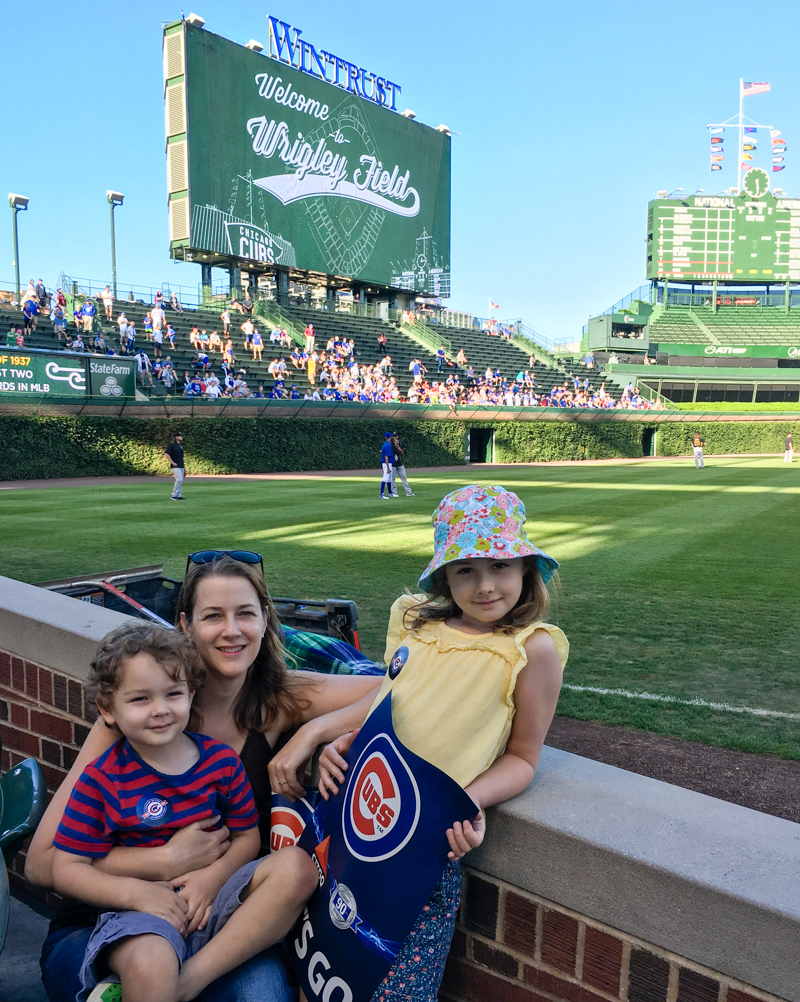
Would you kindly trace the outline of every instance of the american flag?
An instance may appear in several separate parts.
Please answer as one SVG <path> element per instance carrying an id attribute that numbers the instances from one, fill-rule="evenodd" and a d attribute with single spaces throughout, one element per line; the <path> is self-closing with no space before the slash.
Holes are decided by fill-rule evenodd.
<path id="1" fill-rule="evenodd" d="M 494 302 L 490 299 L 489 304 L 489 309 L 499 309 L 499 305 Z"/>
<path id="2" fill-rule="evenodd" d="M 761 93 L 768 92 L 770 89 L 770 84 L 767 82 L 748 82 L 742 81 L 741 88 L 741 96 L 749 96 Z"/>

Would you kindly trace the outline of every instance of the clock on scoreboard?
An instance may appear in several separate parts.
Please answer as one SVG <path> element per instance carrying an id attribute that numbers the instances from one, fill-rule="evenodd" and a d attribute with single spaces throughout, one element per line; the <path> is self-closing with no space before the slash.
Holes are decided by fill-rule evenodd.
<path id="1" fill-rule="evenodd" d="M 768 191 L 770 177 L 758 167 L 745 174 L 744 189 L 739 195 L 693 195 L 678 199 L 657 198 L 648 204 L 646 279 L 664 279 L 680 281 L 707 281 L 716 279 L 731 282 L 761 283 L 800 280 L 800 200 L 776 196 Z"/>

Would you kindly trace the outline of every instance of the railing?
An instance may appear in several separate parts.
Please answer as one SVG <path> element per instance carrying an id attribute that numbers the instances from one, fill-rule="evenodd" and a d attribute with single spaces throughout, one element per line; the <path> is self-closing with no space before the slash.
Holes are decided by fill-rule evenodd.
<path id="1" fill-rule="evenodd" d="M 270 326 L 283 328 L 297 344 L 305 346 L 305 338 L 302 327 L 274 300 L 263 297 L 259 297 L 255 303 L 254 316 L 263 318 Z"/>
<path id="2" fill-rule="evenodd" d="M 165 302 L 169 303 L 172 293 L 175 292 L 183 308 L 195 309 L 204 305 L 201 286 L 185 286 L 167 282 L 158 287 L 122 284 L 117 282 L 117 302 L 136 302 L 140 300 L 146 305 L 151 305 L 154 301 L 156 292 L 160 291 Z M 68 276 L 61 272 L 58 285 L 66 295 L 97 297 L 110 282 Z"/>
<path id="3" fill-rule="evenodd" d="M 619 301 L 599 314 L 593 314 L 599 316 L 610 315 L 614 313 L 623 312 L 632 302 L 636 301 L 653 302 L 653 292 L 654 286 L 652 282 L 647 284 L 642 285 Z M 588 323 L 583 326 L 582 331 L 584 337 L 588 332 Z"/>
<path id="4" fill-rule="evenodd" d="M 442 336 L 434 335 L 428 326 L 404 318 L 401 322 L 401 330 L 408 336 L 430 350 L 435 354 L 438 350 L 443 345 L 449 357 L 452 353 L 452 344 L 448 339 Z"/>

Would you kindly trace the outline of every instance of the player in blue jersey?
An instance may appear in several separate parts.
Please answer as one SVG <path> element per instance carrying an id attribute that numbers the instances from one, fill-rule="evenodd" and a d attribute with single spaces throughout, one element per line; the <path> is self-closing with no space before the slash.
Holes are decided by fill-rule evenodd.
<path id="1" fill-rule="evenodd" d="M 236 941 L 239 950 L 226 948 L 225 962 L 216 966 L 217 977 L 280 939 L 289 930 L 316 883 L 316 871 L 308 855 L 292 846 L 262 860 L 256 860 L 260 847 L 259 816 L 241 759 L 230 747 L 211 738 L 183 730 L 189 722 L 194 694 L 205 674 L 193 644 L 180 632 L 137 621 L 111 632 L 101 644 L 92 666 L 98 709 L 107 727 L 116 728 L 123 736 L 85 769 L 75 784 L 54 841 L 53 879 L 57 891 L 103 909 L 88 945 L 81 975 L 83 990 L 79 998 L 103 999 L 108 986 L 97 981 L 110 972 L 119 977 L 125 1002 L 173 1002 L 181 996 L 180 970 L 187 959 L 198 954 L 229 921 L 232 927 L 225 935 Z M 103 870 L 102 862 L 114 846 L 141 848 L 163 846 L 177 830 L 199 821 L 227 825 L 231 847 L 211 865 L 167 882 L 121 876 Z M 258 928 L 247 912 L 257 908 Z"/>
<path id="2" fill-rule="evenodd" d="M 380 499 L 391 499 L 392 495 L 392 472 L 394 452 L 391 440 L 392 438 L 392 432 L 386 431 L 384 443 L 381 449 L 381 463 L 382 475 L 380 495 Z"/>

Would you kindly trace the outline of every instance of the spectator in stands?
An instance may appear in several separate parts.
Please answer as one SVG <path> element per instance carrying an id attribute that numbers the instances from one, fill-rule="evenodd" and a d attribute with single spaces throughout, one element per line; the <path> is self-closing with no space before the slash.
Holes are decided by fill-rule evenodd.
<path id="1" fill-rule="evenodd" d="M 153 386 L 151 371 L 151 363 L 149 357 L 145 352 L 141 347 L 134 357 L 137 365 L 137 373 L 141 386 Z"/>
<path id="2" fill-rule="evenodd" d="M 381 351 L 385 351 L 387 343 L 387 339 L 385 333 L 382 331 L 380 331 L 377 340 L 378 346 Z"/>
<path id="3" fill-rule="evenodd" d="M 94 323 L 94 319 L 97 311 L 94 303 L 91 298 L 87 297 L 83 305 L 82 311 L 83 323 L 83 330 L 88 333 L 92 331 Z"/>
<path id="4" fill-rule="evenodd" d="M 35 283 L 33 279 L 30 279 L 27 288 L 23 294 L 20 301 L 20 306 L 24 306 L 25 302 L 31 299 L 37 300 Z"/>
<path id="5" fill-rule="evenodd" d="M 126 334 L 127 340 L 126 346 L 128 354 L 133 354 L 135 351 L 135 343 L 136 333 L 134 321 L 132 319 L 128 321 Z"/>
<path id="6" fill-rule="evenodd" d="M 153 332 L 160 331 L 162 328 L 165 318 L 165 312 L 161 304 L 160 293 L 157 296 L 157 300 L 156 304 L 150 312 L 152 320 Z"/>
<path id="7" fill-rule="evenodd" d="M 241 304 L 241 310 L 245 315 L 253 315 L 254 306 L 249 294 L 249 290 L 246 290 Z"/>
<path id="8" fill-rule="evenodd" d="M 175 375 L 172 366 L 166 364 L 161 368 L 160 379 L 168 394 L 170 394 L 175 383 Z"/>
<path id="9" fill-rule="evenodd" d="M 160 328 L 154 328 L 153 335 L 153 349 L 155 358 L 161 357 L 163 344 L 163 330 Z"/>
<path id="10" fill-rule="evenodd" d="M 253 333 L 255 329 L 253 322 L 248 318 L 241 326 L 244 335 L 243 348 L 246 351 L 250 350 Z"/>
<path id="11" fill-rule="evenodd" d="M 172 323 L 167 323 L 165 333 L 168 340 L 169 340 L 171 349 L 174 350 L 175 346 L 175 341 L 174 341 L 176 334 L 174 329 L 171 324 Z"/>
<path id="12" fill-rule="evenodd" d="M 77 336 L 74 340 L 71 345 L 71 351 L 81 352 L 85 351 L 85 345 L 79 332 Z"/>
<path id="13" fill-rule="evenodd" d="M 226 307 L 220 315 L 223 327 L 223 336 L 227 337 L 229 335 L 231 322 L 230 313 L 229 309 Z"/>
<path id="14" fill-rule="evenodd" d="M 191 377 L 185 391 L 187 397 L 194 398 L 200 397 L 203 391 L 201 383 L 196 374 Z"/>
<path id="15" fill-rule="evenodd" d="M 112 314 L 113 312 L 113 297 L 109 285 L 106 285 L 100 296 L 105 312 L 106 317 L 110 322 L 113 318 Z"/>
<path id="16" fill-rule="evenodd" d="M 268 372 L 273 379 L 278 379 L 279 377 L 278 359 L 274 358 L 268 365 Z"/>
<path id="17" fill-rule="evenodd" d="M 66 308 L 67 304 L 66 297 L 65 297 L 61 288 L 57 289 L 56 297 L 57 305 L 64 309 Z"/>
<path id="18" fill-rule="evenodd" d="M 318 355 L 313 350 L 308 359 L 307 366 L 307 375 L 312 388 L 315 383 L 318 360 Z"/>
<path id="19" fill-rule="evenodd" d="M 229 336 L 224 346 L 223 353 L 225 360 L 229 365 L 233 365 L 235 362 L 235 356 L 233 350 L 233 344 L 232 340 Z"/>
<path id="20" fill-rule="evenodd" d="M 37 316 L 40 311 L 35 298 L 28 298 L 24 304 L 22 310 L 24 321 L 24 329 L 26 334 L 31 334 L 35 331 L 37 322 Z"/>
<path id="21" fill-rule="evenodd" d="M 57 304 L 54 308 L 52 316 L 55 333 L 59 343 L 61 342 L 66 330 L 67 322 L 65 311 L 61 305 Z"/>
<path id="22" fill-rule="evenodd" d="M 49 311 L 49 304 L 50 296 L 47 291 L 42 279 L 40 277 L 35 289 L 37 301 L 40 311 Z"/>
<path id="23" fill-rule="evenodd" d="M 253 332 L 251 343 L 252 352 L 254 361 L 258 358 L 258 362 L 262 360 L 263 343 L 262 336 L 259 330 L 256 328 Z"/>
<path id="24" fill-rule="evenodd" d="M 208 349 L 212 354 L 217 352 L 222 353 L 223 349 L 222 341 L 217 330 L 213 330 L 209 336 L 208 345 Z"/>
<path id="25" fill-rule="evenodd" d="M 196 351 L 196 356 L 191 363 L 193 368 L 201 369 L 203 371 L 207 371 L 212 366 L 208 355 L 201 349 Z"/>
<path id="26" fill-rule="evenodd" d="M 442 372 L 446 356 L 446 352 L 444 346 L 441 344 L 437 350 L 437 372 L 441 373 Z"/>
<path id="27" fill-rule="evenodd" d="M 99 333 L 95 339 L 94 344 L 94 349 L 96 353 L 106 354 L 107 350 L 107 345 L 101 333 Z"/>
<path id="28" fill-rule="evenodd" d="M 153 328 L 152 312 L 147 312 L 143 319 L 143 328 L 144 334 L 147 340 L 152 340 Z"/>
<path id="29" fill-rule="evenodd" d="M 305 342 L 305 350 L 310 355 L 314 348 L 315 344 L 315 333 L 313 325 L 310 321 L 304 330 Z"/>
<path id="30" fill-rule="evenodd" d="M 457 354 L 456 359 L 457 364 L 462 367 L 466 367 L 468 364 L 468 360 L 463 348 L 460 348 Z"/>
<path id="31" fill-rule="evenodd" d="M 127 339 L 128 321 L 125 313 L 121 311 L 116 321 L 118 325 L 120 333 L 119 337 L 120 349 L 123 354 L 126 352 L 127 344 Z"/>
<path id="32" fill-rule="evenodd" d="M 179 301 L 176 293 L 172 292 L 170 300 L 170 306 L 173 311 L 177 313 L 182 313 L 183 309 L 181 304 Z"/>

